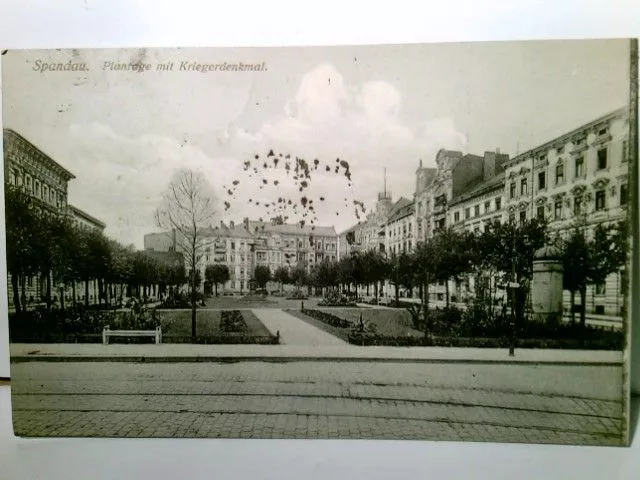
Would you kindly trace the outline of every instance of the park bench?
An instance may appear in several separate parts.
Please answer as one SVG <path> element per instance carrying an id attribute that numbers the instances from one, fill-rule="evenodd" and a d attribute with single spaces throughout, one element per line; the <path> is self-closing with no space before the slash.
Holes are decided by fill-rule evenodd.
<path id="1" fill-rule="evenodd" d="M 162 339 L 161 327 L 157 326 L 155 330 L 110 330 L 109 326 L 106 326 L 103 330 L 102 337 L 103 335 L 103 344 L 106 345 L 109 343 L 109 337 L 155 337 L 155 344 L 160 344 Z"/>

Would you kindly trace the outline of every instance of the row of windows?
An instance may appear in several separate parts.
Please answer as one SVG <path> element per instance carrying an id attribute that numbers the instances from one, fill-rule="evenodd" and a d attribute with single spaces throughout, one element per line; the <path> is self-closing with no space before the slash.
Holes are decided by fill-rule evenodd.
<path id="1" fill-rule="evenodd" d="M 494 211 L 500 211 L 502 207 L 501 197 L 496 197 L 494 200 Z M 491 212 L 491 200 L 484 201 L 484 209 L 482 214 L 486 214 Z M 477 217 L 481 215 L 481 204 L 476 204 L 473 209 L 473 217 Z M 464 209 L 465 220 L 472 218 L 472 211 L 470 206 Z M 456 211 L 454 214 L 454 223 L 458 223 L 460 220 L 460 212 Z"/>
<path id="2" fill-rule="evenodd" d="M 607 207 L 607 199 L 606 190 L 602 189 L 595 192 L 595 212 L 604 211 Z M 576 196 L 573 200 L 573 214 L 577 216 L 585 213 L 586 202 L 583 196 Z M 561 220 L 563 215 L 564 208 L 562 200 L 555 200 L 553 207 L 553 220 Z M 628 198 L 628 188 L 626 184 L 620 185 L 620 192 L 619 205 L 626 205 Z M 545 205 L 541 205 L 536 208 L 536 214 L 537 218 L 546 219 Z M 520 221 L 526 220 L 526 210 L 520 211 Z M 515 222 L 515 214 L 510 214 L 510 220 Z"/>
<path id="3" fill-rule="evenodd" d="M 54 188 L 49 186 L 45 183 L 33 178 L 28 174 L 24 174 L 24 178 L 20 171 L 10 168 L 9 171 L 9 184 L 17 186 L 24 186 L 27 192 L 31 195 L 45 202 L 58 208 L 66 207 L 64 195 L 56 191 Z"/>
<path id="4" fill-rule="evenodd" d="M 607 169 L 609 162 L 608 147 L 597 150 L 596 161 L 596 170 L 598 171 Z M 574 159 L 574 179 L 585 178 L 585 158 L 582 154 Z M 565 181 L 565 165 L 561 160 L 555 167 L 555 185 L 562 185 Z M 539 171 L 537 174 L 537 191 L 545 190 L 547 187 L 547 171 Z M 523 178 L 520 182 L 520 195 L 528 195 L 528 178 Z M 515 181 L 510 183 L 509 196 L 513 200 L 517 195 L 517 184 Z M 623 141 L 623 149 L 622 162 L 626 161 L 627 153 L 627 142 Z"/>

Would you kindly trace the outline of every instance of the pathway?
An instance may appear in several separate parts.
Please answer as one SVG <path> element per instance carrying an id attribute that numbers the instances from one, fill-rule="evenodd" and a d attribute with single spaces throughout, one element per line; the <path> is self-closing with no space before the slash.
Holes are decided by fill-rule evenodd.
<path id="1" fill-rule="evenodd" d="M 280 343 L 287 345 L 320 346 L 344 346 L 350 344 L 332 335 L 306 323 L 280 309 L 266 308 L 251 310 L 272 334 L 280 333 Z"/>

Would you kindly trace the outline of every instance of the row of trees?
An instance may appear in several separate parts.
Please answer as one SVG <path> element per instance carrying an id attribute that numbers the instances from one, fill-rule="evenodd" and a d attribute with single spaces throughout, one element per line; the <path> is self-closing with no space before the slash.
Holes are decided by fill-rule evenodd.
<path id="1" fill-rule="evenodd" d="M 573 299 L 578 292 L 582 305 L 586 304 L 586 285 L 603 283 L 609 274 L 620 271 L 626 265 L 627 231 L 625 222 L 608 225 L 600 224 L 591 229 L 584 225 L 575 225 L 565 237 L 558 235 L 551 237 L 544 221 L 534 219 L 519 223 L 495 223 L 478 233 L 441 229 L 429 241 L 420 243 L 413 252 L 386 255 L 377 251 L 358 252 L 338 261 L 322 261 L 308 275 L 303 267 L 295 267 L 292 271 L 282 268 L 274 272 L 273 279 L 281 283 L 291 283 L 324 289 L 340 286 L 350 293 L 353 286 L 358 297 L 358 286 L 372 287 L 377 298 L 380 287 L 386 280 L 394 287 L 396 302 L 399 298 L 399 289 L 419 290 L 425 317 L 429 316 L 429 287 L 437 283 L 445 284 L 446 306 L 450 304 L 449 284 L 451 280 L 460 280 L 464 277 L 474 277 L 476 299 L 481 300 L 489 317 L 494 315 L 495 290 L 498 286 L 515 285 L 510 301 L 515 309 L 517 322 L 523 320 L 533 272 L 534 252 L 546 245 L 557 246 L 564 268 L 564 288 L 570 291 Z M 580 322 L 585 323 L 585 313 L 582 307 Z"/>
<path id="2" fill-rule="evenodd" d="M 17 187 L 5 184 L 7 239 L 7 265 L 11 280 L 11 288 L 13 303 L 18 314 L 27 309 L 26 284 L 30 278 L 42 283 L 44 287 L 39 301 L 43 301 L 50 309 L 54 298 L 59 298 L 61 308 L 65 308 L 66 293 L 70 288 L 72 303 L 76 302 L 78 288 L 84 291 L 84 304 L 89 306 L 90 283 L 97 282 L 97 301 L 106 305 L 121 301 L 127 290 L 130 295 L 145 296 L 159 293 L 157 289 L 171 288 L 184 284 L 187 278 L 183 261 L 169 263 L 111 240 L 98 231 L 78 228 L 67 215 L 52 211 Z"/>

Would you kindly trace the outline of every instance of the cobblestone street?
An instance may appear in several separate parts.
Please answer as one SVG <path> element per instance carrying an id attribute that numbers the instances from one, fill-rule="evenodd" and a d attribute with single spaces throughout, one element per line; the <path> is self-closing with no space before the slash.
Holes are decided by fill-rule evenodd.
<path id="1" fill-rule="evenodd" d="M 16 435 L 24 436 L 210 437 L 249 438 L 343 438 L 472 440 L 617 445 L 621 443 L 622 406 L 619 401 L 621 389 L 621 369 L 615 366 L 485 365 L 365 362 L 301 362 L 267 363 L 258 362 L 162 364 L 90 362 L 86 363 L 59 363 L 31 362 L 12 365 L 13 416 Z"/>

